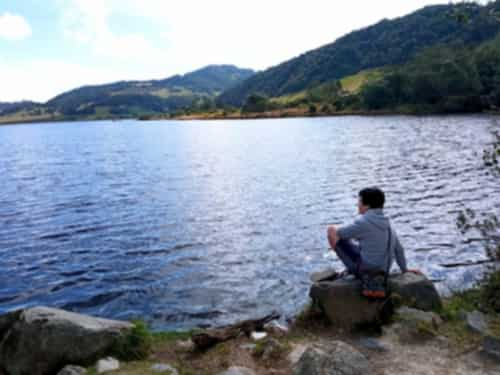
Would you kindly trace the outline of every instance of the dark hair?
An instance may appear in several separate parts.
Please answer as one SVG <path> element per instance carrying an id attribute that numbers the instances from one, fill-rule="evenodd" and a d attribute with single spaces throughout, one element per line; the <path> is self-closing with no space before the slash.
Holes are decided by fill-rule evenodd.
<path id="1" fill-rule="evenodd" d="M 376 187 L 372 187 L 363 189 L 359 192 L 359 196 L 363 204 L 368 206 L 371 208 L 383 208 L 385 201 L 385 196 L 384 192 L 380 189 Z"/>

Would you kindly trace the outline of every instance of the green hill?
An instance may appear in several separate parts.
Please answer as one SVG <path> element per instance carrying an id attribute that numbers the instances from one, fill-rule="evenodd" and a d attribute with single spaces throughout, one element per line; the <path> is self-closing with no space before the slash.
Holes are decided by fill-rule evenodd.
<path id="1" fill-rule="evenodd" d="M 162 80 L 140 81 L 125 81 L 102 85 L 81 87 L 59 95 L 48 101 L 45 105 L 53 110 L 66 116 L 97 116 L 104 117 L 108 115 L 120 116 L 162 113 L 168 113 L 184 107 L 190 107 L 195 101 L 212 99 L 223 91 L 253 75 L 254 71 L 247 69 L 241 69 L 231 65 L 212 65 L 184 75 L 177 75 Z"/>
<path id="2" fill-rule="evenodd" d="M 500 29 L 500 23 L 497 18 L 491 16 L 492 11 L 500 10 L 500 2 L 496 1 L 484 7 L 473 3 L 430 6 L 403 17 L 391 20 L 384 20 L 374 25 L 348 34 L 332 43 L 306 53 L 255 75 L 224 92 L 217 100 L 223 105 L 241 106 L 251 94 L 256 93 L 270 97 L 277 97 L 301 91 L 328 81 L 337 80 L 364 70 L 391 65 L 403 64 L 411 60 L 423 49 L 441 44 L 477 45 L 494 37 Z"/>
<path id="3" fill-rule="evenodd" d="M 29 109 L 37 107 L 40 104 L 30 101 L 21 101 L 19 102 L 0 102 L 0 116 L 3 115 L 13 113 L 18 111 L 21 109 Z"/>

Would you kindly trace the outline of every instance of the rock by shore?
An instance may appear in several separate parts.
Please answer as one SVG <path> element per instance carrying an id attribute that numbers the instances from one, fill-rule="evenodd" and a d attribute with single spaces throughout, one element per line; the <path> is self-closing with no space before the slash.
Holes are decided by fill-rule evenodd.
<path id="1" fill-rule="evenodd" d="M 91 364 L 111 350 L 117 339 L 134 326 L 130 323 L 121 321 L 98 318 L 48 307 L 34 307 L 9 313 L 0 317 L 0 368 L 9 375 L 49 375 L 57 373 L 65 364 L 82 365 L 86 366 Z"/>
<path id="2" fill-rule="evenodd" d="M 142 360 L 131 360 L 120 357 L 120 362 L 107 357 L 117 339 L 137 332 L 137 324 L 97 318 L 46 307 L 39 307 L 12 312 L 0 317 L 0 375 L 79 375 L 103 372 L 118 375 L 151 375 L 159 373 L 182 374 L 251 374 L 255 375 L 350 374 L 402 375 L 406 374 L 459 373 L 477 375 L 500 373 L 499 341 L 491 325 L 494 316 L 475 311 L 456 309 L 457 304 L 452 302 L 454 319 L 450 314 L 448 299 L 441 311 L 423 311 L 442 304 L 439 296 L 423 276 L 409 274 L 404 277 L 394 277 L 400 302 L 408 302 L 412 307 L 403 306 L 395 309 L 391 322 L 383 326 L 381 331 L 364 330 L 353 332 L 344 329 L 331 318 L 332 314 L 343 314 L 357 317 L 356 304 L 367 303 L 366 299 L 360 295 L 356 280 L 335 281 L 314 283 L 311 289 L 320 290 L 323 312 L 312 305 L 310 314 L 299 314 L 286 328 L 272 321 L 259 326 L 258 333 L 243 330 L 240 334 L 202 350 L 196 347 L 192 339 L 197 333 L 163 332 L 156 334 L 153 347 Z M 377 316 L 368 310 L 382 301 L 365 305 L 365 316 Z M 350 304 L 350 309 L 330 310 L 343 303 Z M 352 323 L 352 318 L 339 320 Z M 345 294 L 331 294 L 339 290 Z"/>
<path id="3" fill-rule="evenodd" d="M 393 307 L 390 300 L 386 299 L 380 300 L 371 300 L 361 296 L 361 282 L 356 279 L 341 278 L 336 280 L 315 282 L 310 288 L 310 297 L 320 307 L 331 322 L 336 325 L 348 328 L 363 324 L 381 323 L 392 314 Z M 439 309 L 442 305 L 440 297 L 432 282 L 424 276 L 411 273 L 390 276 L 388 286 L 393 296 L 398 295 L 398 303 L 424 310 L 432 310 Z"/>

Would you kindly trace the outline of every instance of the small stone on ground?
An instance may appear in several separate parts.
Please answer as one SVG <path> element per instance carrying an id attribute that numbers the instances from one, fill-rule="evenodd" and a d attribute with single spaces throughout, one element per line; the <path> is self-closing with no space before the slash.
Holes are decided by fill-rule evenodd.
<path id="1" fill-rule="evenodd" d="M 234 367 L 231 367 L 225 371 L 221 373 L 218 374 L 220 375 L 256 375 L 256 373 L 252 370 L 248 368 L 244 367 L 232 366 Z"/>
<path id="2" fill-rule="evenodd" d="M 359 345 L 364 348 L 367 349 L 374 351 L 381 352 L 388 352 L 390 349 L 383 343 L 377 339 L 376 338 L 364 337 L 359 340 Z"/>
<path id="3" fill-rule="evenodd" d="M 466 313 L 465 317 L 467 324 L 467 325 L 472 331 L 480 334 L 483 335 L 487 334 L 488 330 L 488 322 L 486 316 L 482 313 L 478 311 L 474 311 Z"/>
<path id="4" fill-rule="evenodd" d="M 165 373 L 169 375 L 179 375 L 178 371 L 175 368 L 168 364 L 158 363 L 157 364 L 153 364 L 151 367 L 151 370 L 161 373 Z"/>
<path id="5" fill-rule="evenodd" d="M 483 342 L 483 351 L 489 355 L 490 356 L 498 361 L 500 361 L 500 338 L 492 336 L 493 335 L 488 335 L 484 337 Z"/>
<path id="6" fill-rule="evenodd" d="M 58 375 L 83 375 L 87 373 L 87 370 L 84 368 L 79 366 L 71 365 L 67 365 L 56 374 Z"/>
<path id="7" fill-rule="evenodd" d="M 102 373 L 110 371 L 117 370 L 121 367 L 118 360 L 112 357 L 106 357 L 108 358 L 101 359 L 97 361 L 96 365 L 96 369 L 98 373 Z"/>

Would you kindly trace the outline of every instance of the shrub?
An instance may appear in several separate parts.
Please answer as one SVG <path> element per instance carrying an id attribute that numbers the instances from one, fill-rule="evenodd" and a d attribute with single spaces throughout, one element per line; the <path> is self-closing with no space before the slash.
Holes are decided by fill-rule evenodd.
<path id="1" fill-rule="evenodd" d="M 151 332 L 147 326 L 143 321 L 133 321 L 134 327 L 124 335 L 117 339 L 113 348 L 113 355 L 122 360 L 128 361 L 133 360 L 139 360 L 147 358 L 152 349 L 153 337 Z"/>

